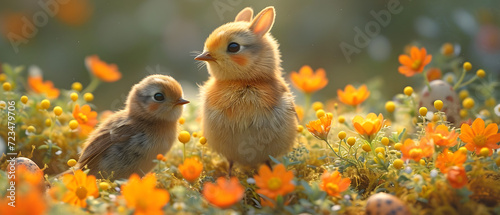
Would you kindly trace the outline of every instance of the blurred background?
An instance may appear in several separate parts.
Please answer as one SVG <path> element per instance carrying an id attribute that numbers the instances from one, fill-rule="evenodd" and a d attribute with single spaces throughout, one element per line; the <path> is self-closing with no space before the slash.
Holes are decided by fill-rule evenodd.
<path id="1" fill-rule="evenodd" d="M 95 92 L 95 103 L 100 111 L 108 109 L 116 110 L 122 107 L 122 102 L 113 102 L 117 99 L 123 101 L 130 87 L 149 74 L 159 73 L 171 75 L 181 82 L 189 100 L 197 100 L 198 86 L 209 78 L 206 68 L 198 68 L 192 52 L 202 50 L 205 39 L 217 27 L 232 20 L 242 8 L 249 6 L 257 12 L 270 5 L 274 5 L 277 12 L 276 22 L 271 32 L 280 44 L 284 71 L 287 81 L 291 71 L 298 71 L 302 65 L 310 65 L 313 69 L 324 68 L 330 81 L 328 86 L 314 95 L 314 100 L 324 100 L 337 97 L 336 91 L 348 84 L 359 84 L 377 80 L 382 87 L 372 94 L 374 98 L 389 99 L 408 85 L 423 86 L 422 76 L 408 78 L 398 73 L 398 55 L 404 53 L 406 45 L 411 44 L 426 47 L 429 53 L 437 55 L 442 45 L 447 42 L 455 44 L 455 53 L 471 62 L 475 69 L 482 68 L 495 78 L 500 70 L 500 1 L 443 0 L 439 1 L 384 0 L 362 1 L 322 0 L 314 1 L 198 0 L 171 1 L 159 0 L 126 1 L 118 0 L 18 0 L 14 1 L 0 0 L 0 62 L 23 66 L 37 65 L 43 72 L 45 80 L 52 80 L 57 88 L 70 89 L 72 82 L 79 81 L 85 86 L 91 81 L 84 63 L 85 56 L 97 55 L 105 62 L 116 64 L 123 76 L 118 82 L 102 84 Z M 341 45 L 352 48 L 343 51 Z"/>

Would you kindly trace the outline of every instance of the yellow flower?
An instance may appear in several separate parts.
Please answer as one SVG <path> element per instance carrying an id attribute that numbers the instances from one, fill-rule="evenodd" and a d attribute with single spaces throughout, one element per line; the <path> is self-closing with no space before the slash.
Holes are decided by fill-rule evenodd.
<path id="1" fill-rule="evenodd" d="M 62 180 L 68 190 L 61 201 L 84 208 L 87 206 L 86 200 L 88 196 L 93 196 L 95 199 L 99 195 L 95 176 L 91 175 L 87 176 L 82 170 L 76 170 L 74 174 L 66 174 L 62 176 Z"/>
<path id="2" fill-rule="evenodd" d="M 42 109 L 48 109 L 50 106 L 50 101 L 46 99 L 45 99 L 41 101 L 40 105 Z"/>
<path id="3" fill-rule="evenodd" d="M 84 96 L 84 100 L 87 102 L 93 101 L 94 99 L 94 95 L 91 93 L 85 93 Z"/>
<path id="4" fill-rule="evenodd" d="M 342 140 L 343 139 L 345 139 L 347 134 L 346 133 L 345 131 L 340 131 L 338 134 L 338 138 Z"/>
<path id="5" fill-rule="evenodd" d="M 137 215 L 141 214 L 146 215 L 152 214 L 159 215 L 163 214 L 162 208 L 169 202 L 170 198 L 170 194 L 165 190 L 156 188 L 156 179 L 155 175 L 151 173 L 146 175 L 142 179 L 135 173 L 131 175 L 127 183 L 121 186 L 122 193 L 123 197 L 126 201 L 127 208 L 134 209 L 134 214 Z"/>
<path id="6" fill-rule="evenodd" d="M 67 165 L 71 167 L 75 166 L 77 163 L 78 162 L 74 159 L 70 159 L 67 161 Z"/>
<path id="7" fill-rule="evenodd" d="M 2 83 L 4 84 L 2 85 L 4 90 L 6 91 L 10 91 L 12 88 L 11 84 L 8 82 L 4 82 L 6 83 Z"/>
<path id="8" fill-rule="evenodd" d="M 462 103 L 463 107 L 467 109 L 470 109 L 474 107 L 475 103 L 473 99 L 469 97 L 468 97 L 464 99 Z"/>
<path id="9" fill-rule="evenodd" d="M 477 69 L 476 75 L 481 78 L 484 78 L 486 75 L 485 71 L 483 69 L 479 69 L 478 71 Z"/>
<path id="10" fill-rule="evenodd" d="M 190 141 L 190 137 L 191 137 L 189 132 L 187 131 L 181 131 L 178 136 L 178 140 L 182 143 L 185 144 L 189 142 Z"/>
<path id="11" fill-rule="evenodd" d="M 199 140 L 200 144 L 205 145 L 207 143 L 207 139 L 205 137 L 201 137 Z"/>
<path id="12" fill-rule="evenodd" d="M 79 125 L 77 120 L 71 120 L 69 123 L 69 127 L 73 130 L 77 129 Z"/>
<path id="13" fill-rule="evenodd" d="M 370 91 L 368 90 L 366 85 L 363 85 L 357 89 L 352 86 L 350 84 L 345 87 L 344 91 L 338 89 L 337 92 L 339 99 L 342 103 L 349 105 L 356 106 L 362 103 L 369 97 L 370 93 Z"/>
<path id="14" fill-rule="evenodd" d="M 386 101 L 385 108 L 387 111 L 387 112 L 391 113 L 395 111 L 395 107 L 396 107 L 394 102 L 392 101 L 388 101 L 387 103 Z"/>
<path id="15" fill-rule="evenodd" d="M 365 119 L 362 117 L 358 115 L 353 118 L 352 122 L 355 129 L 360 135 L 365 135 L 369 137 L 372 135 L 376 134 L 382 127 L 383 123 L 383 118 L 382 114 L 379 114 L 378 116 L 374 113 L 369 113 Z"/>
<path id="16" fill-rule="evenodd" d="M 319 118 L 323 117 L 326 113 L 323 109 L 320 109 L 316 111 L 316 117 Z"/>
<path id="17" fill-rule="evenodd" d="M 71 93 L 70 95 L 70 99 L 74 102 L 78 100 L 78 94 L 76 93 Z"/>
<path id="18" fill-rule="evenodd" d="M 63 111 L 61 107 L 59 106 L 57 106 L 53 108 L 53 111 L 56 116 L 60 116 L 61 115 Z"/>
<path id="19" fill-rule="evenodd" d="M 413 88 L 410 86 L 406 86 L 404 89 L 404 94 L 408 96 L 411 96 L 413 93 Z"/>
<path id="20" fill-rule="evenodd" d="M 444 104 L 443 105 L 443 101 L 439 100 L 435 100 L 434 103 L 434 107 L 439 111 L 442 109 Z"/>
<path id="21" fill-rule="evenodd" d="M 78 92 L 80 92 L 82 89 L 82 84 L 79 82 L 74 82 L 71 87 L 72 89 Z"/>
<path id="22" fill-rule="evenodd" d="M 290 76 L 293 86 L 305 93 L 313 93 L 323 88 L 328 84 L 328 80 L 326 77 L 326 72 L 321 68 L 316 70 L 315 74 L 310 66 L 305 65 L 300 69 L 298 73 L 293 71 L 291 72 Z"/>
<path id="23" fill-rule="evenodd" d="M 178 168 L 181 173 L 183 177 L 183 178 L 192 183 L 196 181 L 196 180 L 200 175 L 203 169 L 203 165 L 198 159 L 192 158 L 189 158 L 185 159 L 183 164 L 180 164 Z"/>
<path id="24" fill-rule="evenodd" d="M 317 111 L 324 108 L 324 106 L 322 102 L 317 102 L 319 101 L 315 102 L 312 104 L 313 109 L 316 111 Z"/>
<path id="25" fill-rule="evenodd" d="M 26 96 L 22 96 L 21 99 L 20 99 L 23 104 L 27 104 L 28 100 L 28 97 Z"/>
<path id="26" fill-rule="evenodd" d="M 404 161 L 400 159 L 395 159 L 393 162 L 393 167 L 397 169 L 400 169 L 404 167 Z"/>
<path id="27" fill-rule="evenodd" d="M 86 136 L 91 133 L 90 132 L 94 130 L 94 128 L 98 121 L 97 120 L 97 112 L 91 110 L 91 107 L 88 105 L 83 105 L 80 109 L 80 107 L 77 103 L 75 106 L 72 114 L 74 118 L 78 121 L 78 123 L 81 127 L 80 133 L 85 136 Z"/>
<path id="28" fill-rule="evenodd" d="M 356 139 L 354 137 L 350 137 L 347 139 L 347 143 L 351 146 L 352 146 L 356 143 Z"/>
<path id="29" fill-rule="evenodd" d="M 471 63 L 467 62 L 466 61 L 463 65 L 464 70 L 468 71 L 472 69 L 472 67 Z"/>
<path id="30" fill-rule="evenodd" d="M 425 117 L 428 111 L 429 110 L 425 107 L 421 107 L 420 109 L 419 107 L 419 113 L 420 115 Z"/>

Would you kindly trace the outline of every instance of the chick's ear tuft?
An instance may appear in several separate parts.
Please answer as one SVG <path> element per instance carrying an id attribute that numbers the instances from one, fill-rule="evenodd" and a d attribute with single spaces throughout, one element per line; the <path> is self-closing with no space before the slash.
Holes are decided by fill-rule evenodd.
<path id="1" fill-rule="evenodd" d="M 235 23 L 236 22 L 240 21 L 251 22 L 253 15 L 253 9 L 249 7 L 247 7 L 245 8 L 239 12 L 235 19 Z"/>
<path id="2" fill-rule="evenodd" d="M 251 22 L 250 28 L 254 34 L 255 34 L 260 37 L 264 36 L 267 32 L 269 32 L 273 25 L 275 20 L 275 11 L 274 7 L 271 6 L 264 9 L 258 14 L 256 16 L 252 23 Z"/>

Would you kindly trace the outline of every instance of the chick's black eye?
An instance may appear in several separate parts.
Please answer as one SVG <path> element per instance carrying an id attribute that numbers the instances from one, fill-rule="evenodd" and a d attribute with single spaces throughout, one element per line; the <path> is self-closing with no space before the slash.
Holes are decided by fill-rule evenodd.
<path id="1" fill-rule="evenodd" d="M 227 50 L 228 52 L 235 53 L 239 51 L 240 49 L 240 45 L 237 43 L 233 42 L 229 44 Z"/>
<path id="2" fill-rule="evenodd" d="M 163 94 L 161 93 L 156 93 L 155 95 L 154 93 L 153 99 L 156 101 L 163 101 L 165 99 Z"/>

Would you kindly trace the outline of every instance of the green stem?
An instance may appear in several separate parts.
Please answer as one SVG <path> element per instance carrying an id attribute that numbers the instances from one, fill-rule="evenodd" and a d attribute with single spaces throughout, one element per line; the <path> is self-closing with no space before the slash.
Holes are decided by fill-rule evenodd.
<path id="1" fill-rule="evenodd" d="M 465 82 L 456 88 L 460 88 L 465 86 L 471 83 L 477 79 L 478 77 L 479 76 L 474 76 L 473 78 L 466 82 Z"/>
<path id="2" fill-rule="evenodd" d="M 333 148 L 328 142 L 327 140 L 324 140 L 326 143 L 330 148 L 335 155 L 342 160 L 343 160 L 352 164 L 355 166 L 356 166 L 356 163 L 353 162 L 348 159 L 342 157 L 337 154 Z"/>
<path id="3" fill-rule="evenodd" d="M 464 70 L 463 68 L 462 73 L 460 79 L 457 81 L 453 87 L 453 91 L 454 90 L 458 89 L 465 76 L 466 72 L 465 68 Z"/>
<path id="4" fill-rule="evenodd" d="M 423 74 L 426 86 L 428 87 L 430 93 L 432 91 L 429 80 L 428 81 L 427 74 L 427 69 Z"/>
<path id="5" fill-rule="evenodd" d="M 304 94 L 305 96 L 305 103 L 304 112 L 306 116 L 307 116 L 307 115 L 309 111 L 309 109 L 311 105 L 311 97 L 312 97 L 311 93 L 306 93 Z"/>
<path id="6" fill-rule="evenodd" d="M 183 145 L 183 163 L 185 161 L 186 153 L 186 147 L 184 143 Z"/>
<path id="7" fill-rule="evenodd" d="M 98 78 L 94 77 L 93 76 L 91 82 L 82 92 L 82 94 L 90 92 L 90 93 L 94 91 L 98 86 L 100 84 L 100 80 Z"/>

